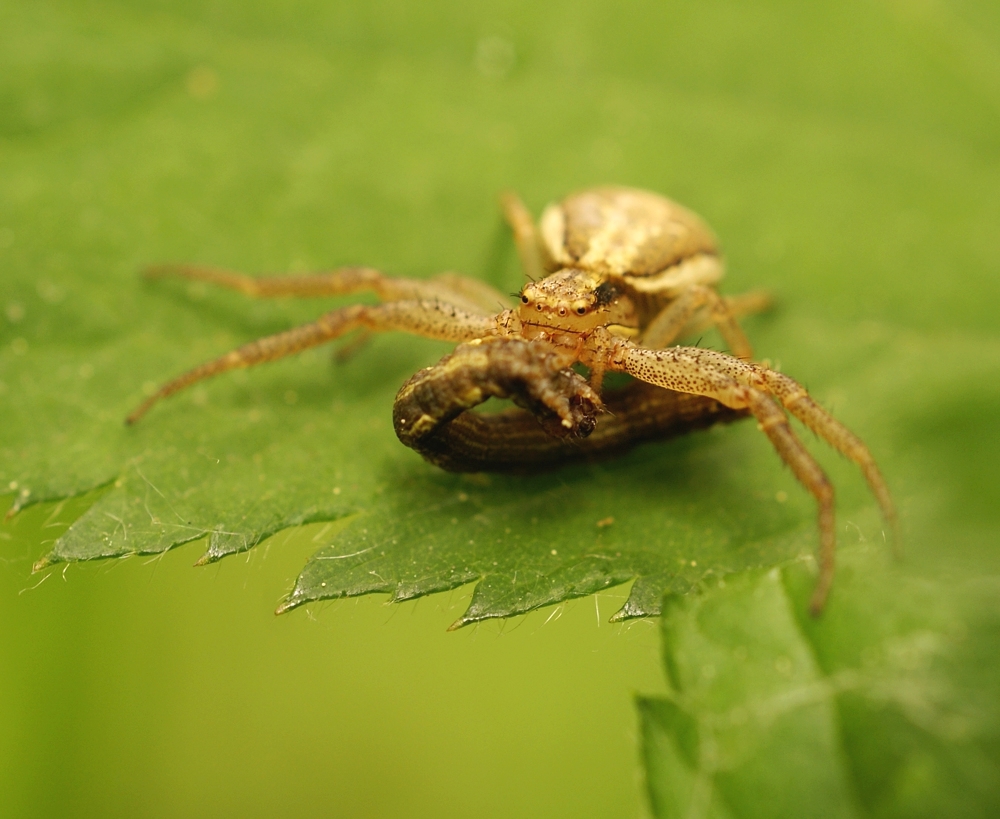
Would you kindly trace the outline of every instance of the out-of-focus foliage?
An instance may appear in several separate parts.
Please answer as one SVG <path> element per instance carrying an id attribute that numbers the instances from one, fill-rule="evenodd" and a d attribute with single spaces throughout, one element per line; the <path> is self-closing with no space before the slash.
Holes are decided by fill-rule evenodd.
<path id="1" fill-rule="evenodd" d="M 648 786 L 656 816 L 703 816 L 757 817 L 806 816 L 843 817 L 994 816 L 1000 808 L 1000 711 L 995 694 L 1000 684 L 1000 599 L 997 577 L 933 581 L 890 570 L 870 546 L 846 551 L 836 596 L 821 620 L 803 616 L 812 581 L 801 565 L 747 575 L 687 601 L 671 598 L 661 624 L 670 697 L 640 699 Z"/>

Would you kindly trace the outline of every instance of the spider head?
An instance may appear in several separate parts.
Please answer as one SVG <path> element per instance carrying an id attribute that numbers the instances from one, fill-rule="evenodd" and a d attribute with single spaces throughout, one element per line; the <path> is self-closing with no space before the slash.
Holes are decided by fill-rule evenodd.
<path id="1" fill-rule="evenodd" d="M 612 322 L 614 309 L 621 294 L 618 289 L 601 274 L 575 269 L 564 269 L 536 282 L 526 283 L 520 294 L 519 313 L 522 323 L 573 332 L 584 332 Z"/>

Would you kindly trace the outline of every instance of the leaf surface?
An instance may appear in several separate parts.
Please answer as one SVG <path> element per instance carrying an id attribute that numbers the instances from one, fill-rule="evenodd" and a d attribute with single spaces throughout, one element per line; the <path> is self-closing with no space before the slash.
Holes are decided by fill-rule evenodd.
<path id="1" fill-rule="evenodd" d="M 995 445 L 977 432 L 995 421 L 1000 360 L 992 307 L 1000 297 L 996 133 L 983 125 L 1000 98 L 996 60 L 986 46 L 995 14 L 975 6 L 977 27 L 935 8 L 904 15 L 894 7 L 856 3 L 804 13 L 789 6 L 647 4 L 636 19 L 597 5 L 520 9 L 498 45 L 477 11 L 452 3 L 423 12 L 389 4 L 376 11 L 242 4 L 215 18 L 200 8 L 120 5 L 99 31 L 77 4 L 8 4 L 0 13 L 0 262 L 0 480 L 14 507 L 105 490 L 43 558 L 43 565 L 167 550 L 206 537 L 205 563 L 253 548 L 283 528 L 317 521 L 320 548 L 282 606 L 378 591 L 403 599 L 479 581 L 463 623 L 519 613 L 635 580 L 618 618 L 657 613 L 663 593 L 812 552 L 816 541 L 814 507 L 750 423 L 642 447 L 621 459 L 524 478 L 444 475 L 398 444 L 391 429 L 392 396 L 408 376 L 448 351 L 438 344 L 387 334 L 335 365 L 325 349 L 206 383 L 165 403 L 132 430 L 121 420 L 156 383 L 249 340 L 309 320 L 340 302 L 253 301 L 205 287 L 139 281 L 137 269 L 154 261 L 193 260 L 251 271 L 291 271 L 362 262 L 417 277 L 456 268 L 510 291 L 522 281 L 494 204 L 498 191 L 516 187 L 535 211 L 570 190 L 611 180 L 662 191 L 700 211 L 721 235 L 729 265 L 728 292 L 767 287 L 781 299 L 778 312 L 746 321 L 757 351 L 803 382 L 871 445 L 900 503 L 912 555 L 926 555 L 953 522 L 991 532 L 997 492 Z M 811 441 L 838 486 L 841 535 L 881 536 L 873 503 L 854 471 Z"/>

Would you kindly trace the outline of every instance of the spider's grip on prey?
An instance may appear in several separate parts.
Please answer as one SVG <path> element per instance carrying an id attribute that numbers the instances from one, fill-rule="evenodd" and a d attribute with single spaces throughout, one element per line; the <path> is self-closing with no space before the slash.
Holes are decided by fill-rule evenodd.
<path id="1" fill-rule="evenodd" d="M 432 367 L 419 371 L 400 389 L 393 407 L 394 426 L 399 440 L 436 465 L 452 472 L 496 472 L 522 474 L 554 469 L 570 462 L 615 456 L 644 441 L 665 439 L 749 416 L 749 411 L 731 409 L 710 398 L 664 390 L 638 382 L 605 393 L 601 402 L 589 387 L 587 380 L 571 370 L 559 369 L 560 362 L 552 356 L 540 356 L 527 341 L 500 338 L 462 345 Z M 510 409 L 490 414 L 466 411 L 492 397 L 509 398 L 526 409 Z"/>

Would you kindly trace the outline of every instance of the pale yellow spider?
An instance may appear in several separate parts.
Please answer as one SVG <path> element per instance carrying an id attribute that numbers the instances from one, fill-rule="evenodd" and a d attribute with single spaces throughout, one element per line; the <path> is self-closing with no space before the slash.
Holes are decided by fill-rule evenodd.
<path id="1" fill-rule="evenodd" d="M 505 297 L 481 282 L 448 273 L 425 281 L 391 277 L 373 269 L 356 267 L 303 276 L 255 277 L 199 266 L 163 266 L 149 270 L 151 276 L 170 275 L 219 284 L 255 297 L 324 296 L 372 289 L 383 303 L 337 308 L 311 323 L 251 343 L 166 383 L 127 418 L 133 424 L 158 400 L 206 377 L 280 358 L 361 328 L 371 331 L 398 330 L 462 344 L 450 355 L 414 376 L 399 392 L 393 410 L 399 439 L 442 467 L 458 471 L 547 467 L 573 455 L 601 454 L 643 440 L 751 414 L 798 479 L 816 499 L 819 509 L 819 578 L 810 605 L 814 615 L 822 610 L 833 582 L 835 549 L 834 491 L 826 475 L 790 428 L 786 410 L 859 466 L 893 531 L 896 515 L 890 493 L 866 445 L 814 401 L 799 383 L 763 364 L 753 363 L 750 344 L 734 317 L 761 307 L 766 300 L 757 294 L 726 300 L 715 291 L 724 271 L 713 234 L 695 214 L 656 194 L 627 188 L 600 188 L 579 192 L 545 209 L 537 232 L 530 215 L 517 196 L 506 194 L 501 201 L 529 281 L 521 290 L 517 307 L 502 310 Z M 707 322 L 717 327 L 732 354 L 670 344 Z M 510 398 L 529 411 L 486 416 L 465 412 L 493 396 Z M 645 383 L 600 397 L 605 372 L 624 372 Z M 588 381 L 571 369 L 576 364 L 588 369 Z"/>

